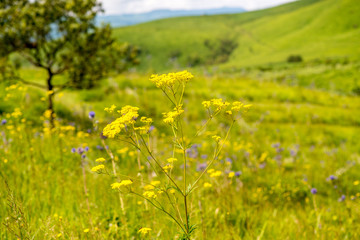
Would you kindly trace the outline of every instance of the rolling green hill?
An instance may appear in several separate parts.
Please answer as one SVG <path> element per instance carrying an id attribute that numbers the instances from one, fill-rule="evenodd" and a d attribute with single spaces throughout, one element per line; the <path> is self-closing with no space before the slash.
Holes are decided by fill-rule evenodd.
<path id="1" fill-rule="evenodd" d="M 303 0 L 268 9 L 240 14 L 193 17 L 185 17 L 161 20 L 129 27 L 115 29 L 115 36 L 121 41 L 127 41 L 140 47 L 142 51 L 142 62 L 140 66 L 141 70 L 163 71 L 171 69 L 191 66 L 214 65 L 219 65 L 221 69 L 228 70 L 270 64 L 277 64 L 285 62 L 290 55 L 301 55 L 305 62 L 328 59 L 346 59 L 346 61 L 358 61 L 360 54 L 360 4 L 355 0 Z"/>

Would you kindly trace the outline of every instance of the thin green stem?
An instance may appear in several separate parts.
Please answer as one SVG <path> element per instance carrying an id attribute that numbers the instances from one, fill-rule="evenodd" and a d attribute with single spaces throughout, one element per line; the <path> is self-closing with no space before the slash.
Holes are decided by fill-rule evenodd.
<path id="1" fill-rule="evenodd" d="M 229 130 L 228 130 L 226 135 L 220 147 L 214 155 L 213 159 L 210 162 L 206 168 L 195 181 L 193 185 L 191 187 L 188 193 L 185 194 L 187 194 L 191 192 L 194 188 L 195 186 L 201 178 L 207 171 L 210 166 L 211 166 L 215 159 L 217 159 L 217 158 L 221 151 L 226 141 L 233 126 L 236 121 L 237 120 L 233 120 L 231 125 L 230 126 Z"/>

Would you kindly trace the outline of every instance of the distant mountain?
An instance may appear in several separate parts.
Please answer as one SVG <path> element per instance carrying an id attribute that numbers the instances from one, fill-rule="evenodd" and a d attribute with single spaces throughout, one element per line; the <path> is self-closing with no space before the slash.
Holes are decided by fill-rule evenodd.
<path id="1" fill-rule="evenodd" d="M 159 10 L 155 10 L 150 12 L 144 13 L 135 14 L 113 15 L 105 15 L 97 17 L 97 23 L 100 24 L 103 22 L 108 23 L 113 27 L 118 27 L 139 24 L 137 23 L 142 23 L 160 19 L 176 17 L 187 16 L 197 16 L 208 15 L 227 14 L 231 14 L 245 12 L 246 10 L 242 8 L 234 8 L 224 7 L 222 8 L 211 9 L 193 10 L 165 10 L 167 9 Z"/>

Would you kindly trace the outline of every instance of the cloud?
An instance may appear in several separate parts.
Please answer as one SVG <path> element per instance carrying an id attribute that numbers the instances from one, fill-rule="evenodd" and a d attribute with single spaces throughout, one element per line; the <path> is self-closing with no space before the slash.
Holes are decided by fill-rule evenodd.
<path id="1" fill-rule="evenodd" d="M 194 9 L 207 9 L 223 7 L 242 7 L 248 10 L 252 10 L 264 8 L 277 5 L 292 1 L 290 0 L 220 0 L 222 1 L 216 0 L 100 0 L 102 3 L 105 10 L 105 14 L 116 14 L 137 13 L 146 12 L 158 9 L 187 9 L 185 10 Z"/>

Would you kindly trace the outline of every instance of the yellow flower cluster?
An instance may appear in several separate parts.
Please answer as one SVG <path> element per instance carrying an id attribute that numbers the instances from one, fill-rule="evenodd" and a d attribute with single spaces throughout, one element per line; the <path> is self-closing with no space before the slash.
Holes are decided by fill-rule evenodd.
<path id="1" fill-rule="evenodd" d="M 19 109 L 21 108 L 15 108 L 13 113 L 11 113 L 11 116 L 15 118 L 17 118 L 21 116 L 22 114 L 21 110 Z"/>
<path id="2" fill-rule="evenodd" d="M 239 112 L 242 109 L 246 111 L 252 106 L 251 104 L 245 105 L 242 103 L 238 101 L 236 101 L 232 103 L 232 105 L 231 110 L 235 112 Z"/>
<path id="3" fill-rule="evenodd" d="M 219 111 L 225 108 L 230 105 L 230 103 L 225 101 L 224 102 L 221 98 L 219 99 L 212 99 L 209 101 L 203 101 L 202 104 L 205 108 L 210 108 L 211 106 L 215 107 L 216 111 Z"/>
<path id="4" fill-rule="evenodd" d="M 137 232 L 143 235 L 145 235 L 149 233 L 152 229 L 147 227 L 144 227 L 142 228 Z"/>
<path id="5" fill-rule="evenodd" d="M 123 180 L 120 182 L 116 182 L 112 184 L 111 185 L 112 189 L 118 189 L 123 186 L 127 186 L 132 184 L 134 182 L 130 180 Z"/>
<path id="6" fill-rule="evenodd" d="M 175 158 L 169 158 L 168 157 L 167 162 L 172 163 L 178 160 Z"/>
<path id="7" fill-rule="evenodd" d="M 105 162 L 105 158 L 99 158 L 94 161 L 98 162 Z"/>
<path id="8" fill-rule="evenodd" d="M 211 137 L 217 142 L 218 142 L 222 139 L 220 138 L 222 137 L 215 135 Z"/>
<path id="9" fill-rule="evenodd" d="M 212 187 L 212 184 L 211 184 L 207 182 L 205 182 L 203 186 L 205 187 L 203 188 L 208 188 Z"/>
<path id="10" fill-rule="evenodd" d="M 220 171 L 216 171 L 212 173 L 211 172 L 210 177 L 217 177 L 221 176 L 222 172 Z"/>
<path id="11" fill-rule="evenodd" d="M 60 130 L 63 132 L 70 131 L 74 131 L 75 129 L 75 127 L 70 125 L 66 126 L 60 126 Z"/>
<path id="12" fill-rule="evenodd" d="M 157 198 L 157 196 L 155 192 L 153 191 L 145 191 L 143 194 L 143 196 L 149 198 L 153 198 L 153 199 Z"/>
<path id="13" fill-rule="evenodd" d="M 98 165 L 92 168 L 91 171 L 93 172 L 97 172 L 105 168 L 105 166 L 101 164 L 102 165 Z"/>
<path id="14" fill-rule="evenodd" d="M 214 107 L 216 112 L 220 111 L 226 108 L 230 105 L 230 103 L 222 100 L 223 99 L 212 99 L 209 101 L 203 101 L 202 104 L 205 108 L 209 109 L 212 105 Z M 241 110 L 243 110 L 245 112 L 247 112 L 250 108 L 252 106 L 251 104 L 245 105 L 242 103 L 238 101 L 236 101 L 231 104 L 231 109 L 226 111 L 225 113 L 232 116 L 233 112 L 238 112 Z"/>
<path id="15" fill-rule="evenodd" d="M 163 167 L 163 169 L 166 173 L 167 172 L 173 168 L 173 166 L 171 165 L 167 165 Z"/>
<path id="16" fill-rule="evenodd" d="M 109 138 L 115 138 L 115 136 L 119 134 L 121 131 L 125 129 L 126 125 L 134 125 L 136 121 L 136 120 L 139 116 L 138 112 L 139 108 L 126 105 L 128 106 L 123 107 L 120 111 L 118 111 L 121 115 L 121 117 L 117 118 L 117 119 L 106 126 L 103 131 L 103 135 Z"/>
<path id="17" fill-rule="evenodd" d="M 116 108 L 117 107 L 113 104 L 110 108 L 105 108 L 104 110 L 109 113 L 113 113 Z"/>
<path id="18" fill-rule="evenodd" d="M 141 117 L 140 121 L 142 122 L 150 125 L 153 121 L 151 118 L 149 118 L 142 116 L 144 117 Z"/>
<path id="19" fill-rule="evenodd" d="M 163 121 L 168 124 L 173 124 L 176 118 L 181 115 L 184 111 L 183 109 L 182 111 L 182 107 L 181 105 L 179 106 L 174 108 L 174 111 L 166 113 L 163 113 L 164 117 L 164 120 Z"/>
<path id="20" fill-rule="evenodd" d="M 150 80 L 151 82 L 155 83 L 156 87 L 161 88 L 170 87 L 174 86 L 175 83 L 185 83 L 192 79 L 194 76 L 189 72 L 185 70 L 180 72 L 164 74 L 160 75 L 156 74 L 151 75 Z"/>

